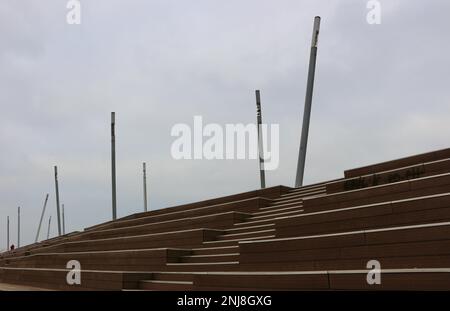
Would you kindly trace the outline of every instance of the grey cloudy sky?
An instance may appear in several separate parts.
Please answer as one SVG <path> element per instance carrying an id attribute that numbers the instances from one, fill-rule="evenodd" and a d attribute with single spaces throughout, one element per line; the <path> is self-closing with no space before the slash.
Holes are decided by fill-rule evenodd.
<path id="1" fill-rule="evenodd" d="M 66 20 L 66 0 L 1 0 L 0 7 L 0 250 L 6 246 L 6 215 L 12 216 L 12 242 L 16 242 L 16 207 L 22 206 L 23 244 L 33 242 L 45 193 L 51 193 L 47 212 L 55 216 L 53 165 L 59 165 L 61 198 L 66 207 L 67 231 L 76 230 L 111 219 L 109 118 L 111 110 L 117 113 L 118 215 L 123 216 L 142 210 L 141 161 L 149 162 L 149 193 L 151 209 L 255 189 L 259 186 L 258 164 L 255 160 L 201 161 L 173 160 L 170 153 L 171 142 L 170 128 L 178 122 L 192 124 L 194 115 L 202 115 L 205 123 L 249 123 L 255 120 L 254 89 L 261 89 L 264 122 L 280 124 L 280 167 L 266 174 L 269 185 L 293 185 L 294 181 L 304 98 L 312 22 L 315 15 L 322 16 L 315 90 L 305 180 L 309 183 L 341 177 L 345 169 L 421 152 L 449 147 L 450 119 L 450 79 L 449 0 L 382 0 L 382 21 L 379 26 L 366 23 L 366 0 L 271 0 L 196 0 L 192 1 L 156 0 L 104 0 L 82 1 L 82 25 L 67 25 Z"/>

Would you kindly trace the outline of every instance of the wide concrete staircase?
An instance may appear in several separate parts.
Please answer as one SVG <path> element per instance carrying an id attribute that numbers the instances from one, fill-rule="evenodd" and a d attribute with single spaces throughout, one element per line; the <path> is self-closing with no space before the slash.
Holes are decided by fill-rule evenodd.
<path id="1" fill-rule="evenodd" d="M 344 178 L 299 188 L 278 186 L 205 201 L 132 215 L 118 220 L 105 223 L 63 236 L 34 244 L 0 255 L 0 282 L 7 286 L 18 285 L 50 289 L 73 290 L 365 290 L 450 290 L 450 149 L 446 149 L 346 171 Z M 65 281 L 69 270 L 65 267 L 71 259 L 81 263 L 81 285 L 70 285 Z M 381 265 L 380 284 L 371 284 L 367 280 L 372 268 L 368 263 L 376 260 Z"/>

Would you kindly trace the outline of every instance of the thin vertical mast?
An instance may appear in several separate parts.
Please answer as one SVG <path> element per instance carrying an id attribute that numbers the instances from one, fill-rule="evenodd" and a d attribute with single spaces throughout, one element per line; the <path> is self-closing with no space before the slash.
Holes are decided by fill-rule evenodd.
<path id="1" fill-rule="evenodd" d="M 17 248 L 21 247 L 20 246 L 20 205 L 18 208 L 18 221 L 17 236 Z"/>
<path id="2" fill-rule="evenodd" d="M 58 230 L 58 235 L 61 235 L 62 231 L 61 228 L 61 224 L 60 205 L 59 194 L 58 177 L 58 173 L 57 166 L 54 166 L 55 183 L 56 201 L 57 214 Z"/>
<path id="3" fill-rule="evenodd" d="M 260 176 L 261 188 L 265 188 L 265 179 L 264 158 L 264 149 L 263 145 L 262 128 L 262 116 L 261 107 L 260 90 L 256 90 L 255 93 L 256 97 L 257 115 L 257 121 L 258 143 L 258 152 L 260 171 Z"/>
<path id="4" fill-rule="evenodd" d="M 112 181 L 112 216 L 113 220 L 116 220 L 117 216 L 116 195 L 116 170 L 115 143 L 115 112 L 111 112 L 111 159 Z"/>
<path id="5" fill-rule="evenodd" d="M 65 231 L 65 215 L 64 204 L 62 204 L 62 231 L 64 236 L 66 232 Z"/>
<path id="6" fill-rule="evenodd" d="M 48 224 L 47 237 L 47 241 L 49 239 L 50 235 L 51 222 L 51 218 L 52 218 L 50 215 Z"/>
<path id="7" fill-rule="evenodd" d="M 9 216 L 7 216 L 7 251 L 11 250 L 10 249 L 10 225 Z"/>
<path id="8" fill-rule="evenodd" d="M 144 205 L 144 211 L 146 212 L 148 211 L 147 196 L 147 185 L 146 178 L 146 164 L 147 163 L 143 162 L 143 187 Z"/>

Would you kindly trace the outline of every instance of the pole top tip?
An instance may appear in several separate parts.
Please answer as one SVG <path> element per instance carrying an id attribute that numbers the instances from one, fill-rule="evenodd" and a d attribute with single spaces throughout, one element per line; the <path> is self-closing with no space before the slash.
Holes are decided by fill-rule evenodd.
<path id="1" fill-rule="evenodd" d="M 314 22 L 312 38 L 311 46 L 313 47 L 317 47 L 318 39 L 320 28 L 320 24 L 321 20 L 320 16 L 316 16 Z"/>

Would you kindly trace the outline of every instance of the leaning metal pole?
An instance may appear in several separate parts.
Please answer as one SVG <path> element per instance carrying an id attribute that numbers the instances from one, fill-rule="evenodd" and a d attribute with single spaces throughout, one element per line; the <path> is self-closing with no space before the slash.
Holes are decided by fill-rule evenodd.
<path id="1" fill-rule="evenodd" d="M 143 162 L 143 187 L 144 205 L 144 211 L 147 212 L 148 210 L 147 193 L 146 170 L 146 164 L 147 163 Z"/>
<path id="2" fill-rule="evenodd" d="M 117 216 L 116 195 L 116 170 L 115 143 L 115 112 L 111 112 L 111 159 L 112 181 L 112 216 L 113 220 L 116 220 Z"/>
<path id="3" fill-rule="evenodd" d="M 261 188 L 265 188 L 265 179 L 264 158 L 264 153 L 262 131 L 262 116 L 261 107 L 260 90 L 256 90 L 255 93 L 256 97 L 257 115 L 257 121 L 258 143 L 258 152 L 260 171 L 260 176 Z"/>
<path id="4" fill-rule="evenodd" d="M 57 213 L 58 231 L 58 235 L 60 236 L 62 232 L 61 229 L 61 224 L 60 205 L 59 194 L 58 179 L 58 175 L 57 166 L 54 166 L 55 183 L 56 201 Z"/>
<path id="5" fill-rule="evenodd" d="M 35 240 L 35 242 L 38 242 L 38 240 L 41 228 L 42 223 L 46 208 L 48 200 L 49 195 L 47 192 L 43 208 L 41 215 L 37 232 Z"/>
<path id="6" fill-rule="evenodd" d="M 297 169 L 296 179 L 295 183 L 295 187 L 301 187 L 303 184 L 303 180 L 306 156 L 307 145 L 312 102 L 314 83 L 315 72 L 317 52 L 317 46 L 320 27 L 320 17 L 316 15 L 314 22 L 310 55 L 310 61 L 309 65 L 307 87 L 305 99 L 305 105 L 304 109 L 302 130 L 300 146 Z"/>

